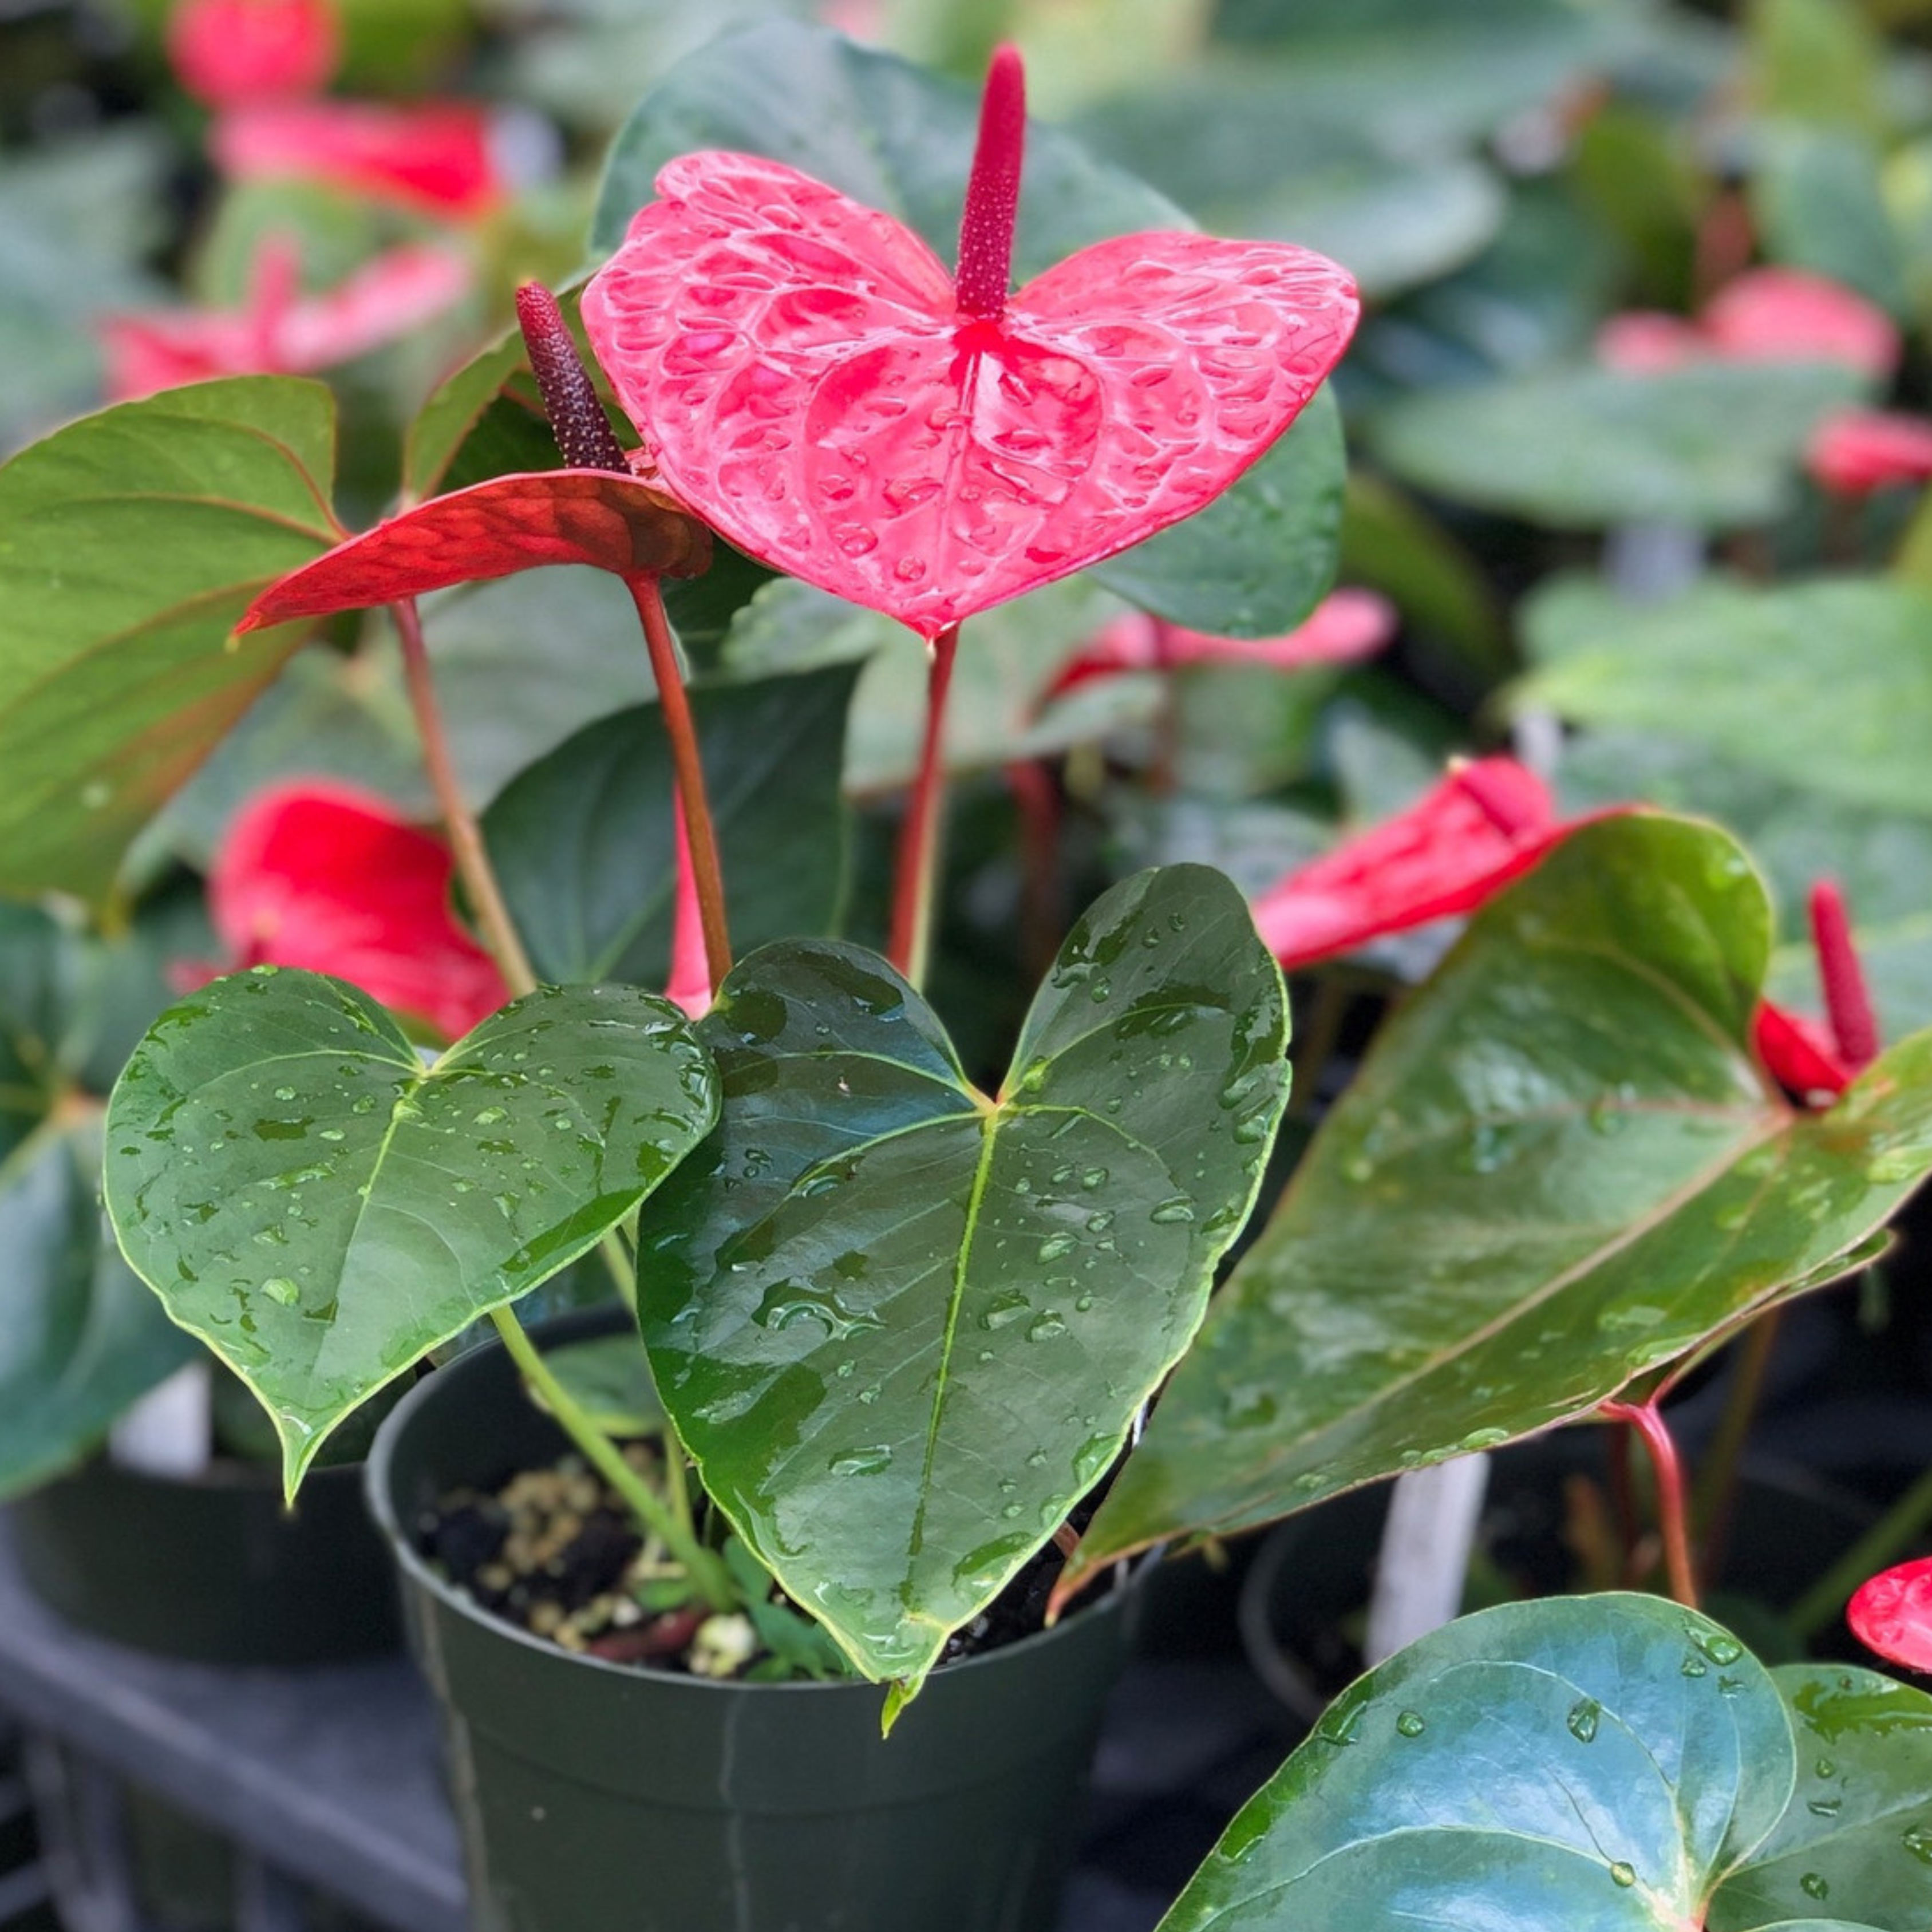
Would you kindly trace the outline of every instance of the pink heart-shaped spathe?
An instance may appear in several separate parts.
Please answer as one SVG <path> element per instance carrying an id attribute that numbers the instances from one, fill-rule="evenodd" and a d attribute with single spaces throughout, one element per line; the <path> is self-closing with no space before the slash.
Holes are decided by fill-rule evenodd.
<path id="1" fill-rule="evenodd" d="M 586 288 L 582 316 L 596 353 L 673 492 L 736 545 L 767 563 L 934 637 L 967 616 L 1107 557 L 1203 507 L 1264 454 L 1321 385 L 1346 346 L 1359 308 L 1352 279 L 1334 262 L 1304 248 L 1171 232 L 1122 237 L 1082 250 L 1020 289 L 997 318 L 962 314 L 952 277 L 922 241 L 897 221 L 776 161 L 710 152 L 670 163 L 620 250 Z"/>

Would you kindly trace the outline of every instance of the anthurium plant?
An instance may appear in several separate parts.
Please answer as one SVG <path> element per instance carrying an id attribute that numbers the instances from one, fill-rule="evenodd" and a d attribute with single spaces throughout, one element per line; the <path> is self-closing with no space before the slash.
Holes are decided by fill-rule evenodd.
<path id="1" fill-rule="evenodd" d="M 0 885 L 112 912 L 204 760 L 252 801 L 208 842 L 208 926 L 178 951 L 181 994 L 128 1055 L 103 1125 L 52 1112 L 62 1023 L 8 1035 L 0 1119 L 86 1218 L 97 1134 L 120 1250 L 182 1329 L 254 1390 L 274 1426 L 292 1496 L 332 1431 L 484 1322 L 661 1552 L 652 1614 L 776 1628 L 782 1599 L 825 1634 L 771 1642 L 760 1668 L 887 1684 L 886 1720 L 1022 1573 L 1054 1564 L 1051 1615 L 1130 1557 L 1258 1526 L 1343 1490 L 1563 1424 L 1610 1421 L 1654 1456 L 1661 1577 L 1677 1604 L 1616 1600 L 1498 1615 L 1384 1667 L 1256 1802 L 1173 1924 L 1308 1923 L 1346 1868 L 1393 1910 L 1415 1868 L 1450 1874 L 1472 1754 L 1532 1767 L 1516 1809 L 1484 1824 L 1545 1887 L 1516 1916 L 1748 1927 L 1783 1910 L 1787 1860 L 1815 1876 L 1797 1791 L 1807 1723 L 1876 1751 L 1916 1693 L 1769 1678 L 1699 1613 L 1695 1522 L 1664 1404 L 1699 1364 L 1795 1295 L 1864 1267 L 1932 1160 L 1932 1035 L 1882 1049 L 1840 900 L 1816 897 L 1827 1023 L 1806 1019 L 1767 887 L 1736 838 L 1632 794 L 1561 794 L 1501 754 L 1424 767 L 1372 823 L 1239 882 L 1179 836 L 1177 794 L 1214 794 L 1238 742 L 1240 696 L 1362 663 L 1412 614 L 1358 587 L 1330 596 L 1344 491 L 1331 381 L 1361 314 L 1350 272 L 1287 241 L 1233 241 L 1027 118 L 1018 56 L 994 53 L 976 118 L 969 98 L 916 69 L 816 28 L 770 24 L 728 37 L 667 74 L 618 134 L 581 286 L 525 285 L 519 328 L 460 367 L 416 416 L 392 514 L 354 530 L 338 507 L 330 393 L 287 373 L 214 377 L 119 403 L 28 448 L 0 472 Z M 533 703 L 616 612 L 634 675 L 533 761 L 479 787 L 448 664 L 476 586 L 528 586 L 514 608 Z M 1877 336 L 1768 374 L 1761 290 L 1695 323 L 1628 329 L 1581 400 L 1595 422 L 1641 382 L 1647 409 L 1774 392 L 1795 420 L 1870 380 Z M 247 772 L 277 704 L 295 736 L 354 682 L 385 676 L 412 723 L 412 813 L 334 776 Z M 1336 1097 L 1332 1002 L 1306 1046 L 1285 1188 L 1268 1174 L 1291 1096 L 1283 978 L 1348 954 L 1412 981 Z M 1602 666 L 1636 648 L 1574 586 L 1521 706 L 1612 723 L 1640 705 Z M 946 855 L 949 773 L 998 770 L 1000 822 L 1020 853 L 999 993 L 958 941 L 986 798 L 956 795 Z M 1372 439 L 1390 471 L 1453 494 L 1472 404 L 1398 402 Z M 530 1298 L 602 1295 L 635 1316 L 592 1363 L 539 1352 L 517 1313 Z M 1467 486 L 1471 500 L 1596 514 L 1540 475 L 1500 428 L 1552 402 L 1497 398 L 1479 428 L 1522 459 Z M 1718 524 L 1753 512 L 1762 464 L 1698 467 Z M 1082 785 L 1109 812 L 1104 857 L 1061 836 Z M 1203 671 L 1234 680 L 1214 730 L 1190 722 Z M 74 1304 L 50 1299 L 46 1356 L 74 1360 Z M 848 863 L 849 796 L 891 824 Z M 1439 960 L 1404 938 L 1449 916 L 1468 921 Z M 646 1474 L 617 1442 L 627 1414 L 664 1452 Z M 1538 1804 L 1587 1786 L 1550 1853 Z M 59 952 L 61 928 L 22 914 L 17 945 Z"/>

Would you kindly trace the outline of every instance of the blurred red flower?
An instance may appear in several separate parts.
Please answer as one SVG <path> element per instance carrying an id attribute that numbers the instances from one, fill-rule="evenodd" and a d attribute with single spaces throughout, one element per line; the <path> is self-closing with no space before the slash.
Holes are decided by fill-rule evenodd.
<path id="1" fill-rule="evenodd" d="M 440 837 L 412 825 L 382 798 L 333 781 L 306 778 L 283 784 L 254 796 L 232 820 L 208 878 L 210 917 L 230 957 L 220 967 L 185 970 L 178 979 L 184 991 L 218 973 L 267 963 L 302 968 L 347 980 L 383 1004 L 428 1022 L 447 1036 L 459 1036 L 507 1001 L 509 994 L 493 960 L 457 922 L 450 902 L 454 858 Z"/>
<path id="2" fill-rule="evenodd" d="M 186 92 L 210 107 L 230 108 L 245 103 L 286 100 L 320 92 L 334 73 L 341 52 L 338 22 L 332 0 L 176 0 L 164 29 L 166 52 L 178 80 Z"/>

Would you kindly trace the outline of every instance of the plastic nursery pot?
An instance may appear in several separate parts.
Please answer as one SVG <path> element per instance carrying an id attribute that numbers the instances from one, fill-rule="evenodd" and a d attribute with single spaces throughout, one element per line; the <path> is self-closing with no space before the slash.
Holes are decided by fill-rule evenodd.
<path id="1" fill-rule="evenodd" d="M 246 1464 L 220 1465 L 193 1480 L 158 1476 L 98 1460 L 16 1502 L 12 1508 L 19 1563 L 32 1588 L 68 1622 L 135 1648 L 184 1659 L 238 1666 L 320 1664 L 380 1654 L 398 1646 L 400 1633 L 392 1566 L 363 1506 L 357 1466 L 323 1468 L 308 1478 L 295 1510 L 285 1510 L 278 1475 Z"/>
<path id="2" fill-rule="evenodd" d="M 560 1432 L 524 1396 L 508 1355 L 496 1346 L 466 1354 L 419 1384 L 383 1424 L 367 1468 L 372 1508 L 398 1551 L 410 1639 L 444 1707 L 452 1780 L 464 1838 L 476 1932 L 1048 1932 L 1078 1815 L 1078 1799 L 1106 1694 L 1126 1658 L 1133 1589 L 1114 1592 L 1047 1632 L 935 1673 L 886 1740 L 879 1736 L 884 1688 L 864 1683 L 740 1684 L 627 1669 L 564 1652 L 488 1616 L 436 1576 L 417 1554 L 410 1528 L 438 1494 L 549 1462 L 566 1446 Z M 603 1312 L 550 1324 L 546 1340 L 610 1326 Z"/>

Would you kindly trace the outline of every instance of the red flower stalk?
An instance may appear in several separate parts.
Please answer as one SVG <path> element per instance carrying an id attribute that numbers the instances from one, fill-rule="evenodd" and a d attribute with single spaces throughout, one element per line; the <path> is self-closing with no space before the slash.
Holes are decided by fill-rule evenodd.
<path id="1" fill-rule="evenodd" d="M 1808 471 L 1822 488 L 1841 496 L 1863 496 L 1892 486 L 1922 484 L 1932 478 L 1932 419 L 1901 413 L 1852 410 L 1838 412 L 1825 418 L 1814 431 L 1804 455 Z"/>
<path id="2" fill-rule="evenodd" d="M 364 101 L 316 100 L 244 103 L 221 116 L 210 131 L 208 147 L 217 166 L 236 180 L 298 178 L 316 181 L 350 194 L 433 214 L 470 220 L 488 213 L 502 198 L 503 186 L 491 150 L 486 110 L 470 103 L 451 101 L 399 105 Z"/>
<path id="3" fill-rule="evenodd" d="M 1598 354 L 1610 366 L 1642 374 L 1680 365 L 1703 357 L 1730 361 L 1821 361 L 1840 362 L 1876 380 L 1888 380 L 1897 369 L 1902 348 L 1899 330 L 1885 312 L 1850 289 L 1821 275 L 1770 266 L 1748 271 L 1726 284 L 1692 322 L 1668 314 L 1639 311 L 1610 318 L 1598 334 Z"/>
<path id="4" fill-rule="evenodd" d="M 674 819 L 676 862 L 670 961 L 664 994 L 694 1018 L 701 1016 L 712 1004 L 713 990 L 704 939 L 700 897 L 682 798 L 674 794 Z"/>
<path id="5" fill-rule="evenodd" d="M 454 861 L 441 838 L 408 824 L 386 800 L 344 784 L 314 779 L 291 782 L 256 795 L 232 821 L 208 876 L 208 902 L 212 922 L 231 956 L 219 972 L 266 963 L 300 968 L 346 979 L 385 1004 L 416 1016 L 452 1038 L 466 1033 L 510 996 L 493 961 L 454 919 L 449 900 Z"/>
<path id="6" fill-rule="evenodd" d="M 586 289 L 583 314 L 592 348 L 674 494 L 740 548 L 775 567 L 901 620 L 930 641 L 978 610 L 1097 562 L 1202 507 L 1261 457 L 1314 393 L 1346 345 L 1358 308 L 1352 280 L 1336 265 L 1304 249 L 1178 233 L 1127 236 L 1090 248 L 1007 295 L 1024 105 L 1018 56 L 1004 49 L 992 63 L 956 278 L 902 225 L 778 163 L 734 153 L 696 153 L 670 163 L 622 246 Z"/>
<path id="7" fill-rule="evenodd" d="M 1417 804 L 1293 872 L 1254 901 L 1256 928 L 1285 968 L 1300 966 L 1346 952 L 1377 938 L 1475 908 L 1504 884 L 1531 868 L 1577 822 L 1561 823 L 1547 788 L 1533 772 L 1511 758 L 1494 757 L 1460 766 Z"/>
<path id="8" fill-rule="evenodd" d="M 1332 592 L 1298 628 L 1280 637 L 1256 640 L 1232 639 L 1185 629 L 1138 613 L 1128 614 L 1107 624 L 1070 658 L 1056 674 L 1046 694 L 1052 699 L 1096 679 L 1128 671 L 1160 670 L 1198 664 L 1257 664 L 1286 671 L 1358 662 L 1378 653 L 1394 636 L 1398 621 L 1394 606 L 1377 593 L 1358 588 Z"/>
<path id="9" fill-rule="evenodd" d="M 335 71 L 341 50 L 337 12 L 331 0 L 176 0 L 165 28 L 165 48 L 177 79 L 185 92 L 207 106 L 220 108 L 302 97 L 320 91 Z"/>
<path id="10" fill-rule="evenodd" d="M 294 246 L 284 238 L 270 236 L 256 250 L 247 301 L 238 311 L 186 309 L 110 317 L 101 326 L 110 399 L 127 401 L 186 382 L 243 374 L 309 374 L 345 362 L 405 335 L 462 300 L 472 284 L 472 270 L 464 256 L 429 243 L 398 245 L 374 258 L 332 290 L 312 297 L 298 294 Z"/>
<path id="11" fill-rule="evenodd" d="M 1918 1558 L 1894 1567 L 1870 1578 L 1855 1592 L 1846 1609 L 1846 1621 L 1855 1635 L 1870 1649 L 1891 1661 L 1918 1671 L 1932 1670 L 1932 1558 Z"/>

